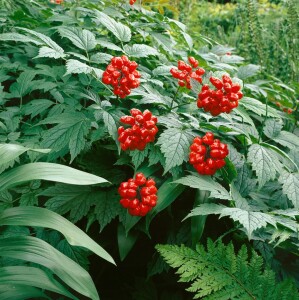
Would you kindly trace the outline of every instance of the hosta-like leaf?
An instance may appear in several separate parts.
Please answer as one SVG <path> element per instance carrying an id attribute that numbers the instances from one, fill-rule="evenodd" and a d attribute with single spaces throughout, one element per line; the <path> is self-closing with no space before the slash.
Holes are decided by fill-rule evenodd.
<path id="1" fill-rule="evenodd" d="M 48 210 L 44 208 L 34 207 L 13 207 L 15 208 L 10 208 L 0 213 L 0 226 L 6 225 L 19 226 L 33 226 L 49 228 L 56 230 L 62 233 L 70 244 L 74 246 L 79 246 L 84 247 L 88 249 L 104 259 L 114 264 L 113 258 L 99 245 L 94 241 L 80 229 L 72 223 L 64 218 L 58 214 Z"/>
<path id="2" fill-rule="evenodd" d="M 181 165 L 183 162 L 188 160 L 188 156 L 191 136 L 188 132 L 177 128 L 170 128 L 163 131 L 158 140 L 157 144 L 160 145 L 161 151 L 166 159 L 165 167 L 164 170 L 165 172 L 169 171 L 173 167 Z"/>
<path id="3" fill-rule="evenodd" d="M 49 275 L 44 271 L 40 269 L 35 267 L 21 266 L 8 266 L 6 267 L 0 267 L 0 297 L 1 295 L 1 286 L 13 283 L 18 286 L 20 285 L 24 286 L 35 287 L 48 290 L 59 294 L 63 295 L 72 299 L 79 299 L 75 297 L 62 285 L 50 275 Z M 1 297 L 2 300 L 6 298 Z"/>
<path id="4" fill-rule="evenodd" d="M 196 175 L 189 175 L 187 176 L 182 178 L 178 180 L 174 181 L 174 183 L 178 183 L 194 188 L 205 191 L 209 191 L 211 192 L 210 197 L 213 197 L 218 199 L 222 199 L 231 200 L 231 197 L 227 190 L 218 183 L 214 181 L 211 177 L 200 175 L 194 176 Z"/>
<path id="5" fill-rule="evenodd" d="M 154 48 L 144 44 L 134 44 L 133 46 L 125 45 L 124 50 L 127 55 L 131 57 L 146 57 L 150 55 L 159 55 L 158 51 Z"/>
<path id="6" fill-rule="evenodd" d="M 95 13 L 97 17 L 97 20 L 110 31 L 114 34 L 116 38 L 123 42 L 129 42 L 131 39 L 131 31 L 129 27 L 119 22 L 115 21 L 115 20 L 104 13 L 96 10 L 95 9 Z"/>
<path id="7" fill-rule="evenodd" d="M 282 184 L 283 188 L 283 193 L 286 194 L 293 204 L 296 209 L 299 209 L 299 173 L 290 173 L 286 171 L 283 171 L 280 176 L 278 181 Z"/>
<path id="8" fill-rule="evenodd" d="M 67 38 L 77 47 L 88 52 L 89 51 L 95 48 L 96 44 L 96 42 L 94 34 L 88 30 L 74 27 L 68 28 L 64 27 L 60 27 L 58 30 L 61 36 Z"/>
<path id="9" fill-rule="evenodd" d="M 92 299 L 98 299 L 97 291 L 90 276 L 86 270 L 85 270 L 78 264 L 54 248 L 54 247 L 42 240 L 31 236 L 13 236 L 1 240 L 0 250 L 1 256 L 28 261 L 48 268 L 63 281 L 72 288 L 78 292 Z M 42 288 L 44 287 L 40 286 L 38 287 Z"/>
<path id="10" fill-rule="evenodd" d="M 248 156 L 248 160 L 252 165 L 253 171 L 255 169 L 259 184 L 260 189 L 267 181 L 272 180 L 276 179 L 276 171 L 274 165 L 274 160 L 277 161 L 277 157 L 274 156 L 274 154 L 269 152 L 266 148 L 262 146 L 257 144 L 254 144 L 249 147 Z"/>
<path id="11" fill-rule="evenodd" d="M 33 180 L 46 180 L 79 185 L 85 185 L 102 183 L 107 181 L 100 177 L 84 172 L 62 165 L 51 163 L 39 162 L 31 163 L 20 166 L 6 172 L 0 175 L 0 190 L 4 190 L 22 183 Z"/>

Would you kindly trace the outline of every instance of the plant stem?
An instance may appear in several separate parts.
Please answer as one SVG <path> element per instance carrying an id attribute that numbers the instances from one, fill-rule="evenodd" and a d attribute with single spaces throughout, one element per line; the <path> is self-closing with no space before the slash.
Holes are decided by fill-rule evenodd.
<path id="1" fill-rule="evenodd" d="M 173 108 L 173 104 L 175 101 L 180 88 L 180 87 L 179 85 L 172 100 L 170 108 L 170 112 Z"/>
<path id="2" fill-rule="evenodd" d="M 266 112 L 265 116 L 261 125 L 261 128 L 259 134 L 259 138 L 258 143 L 260 143 L 262 134 L 264 127 L 266 121 L 268 116 L 268 99 L 266 96 Z"/>

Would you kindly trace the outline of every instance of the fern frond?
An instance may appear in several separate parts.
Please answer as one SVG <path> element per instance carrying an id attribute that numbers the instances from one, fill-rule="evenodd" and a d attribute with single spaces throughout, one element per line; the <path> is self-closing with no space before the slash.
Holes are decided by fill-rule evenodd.
<path id="1" fill-rule="evenodd" d="M 225 245 L 221 242 L 216 244 L 209 239 L 207 245 L 207 251 L 201 244 L 194 250 L 183 245 L 179 246 L 173 245 L 157 245 L 156 248 L 165 261 L 173 268 L 178 268 L 176 273 L 180 275 L 180 282 L 190 282 L 190 286 L 186 290 L 195 294 L 194 299 L 203 298 L 207 300 L 226 300 L 233 299 L 244 300 L 257 299 L 270 300 L 290 299 L 295 300 L 299 299 L 299 295 L 293 282 L 287 280 L 279 283 L 276 281 L 274 272 L 264 268 L 263 258 L 253 251 L 249 255 L 245 246 L 242 247 L 236 255 L 232 243 Z"/>

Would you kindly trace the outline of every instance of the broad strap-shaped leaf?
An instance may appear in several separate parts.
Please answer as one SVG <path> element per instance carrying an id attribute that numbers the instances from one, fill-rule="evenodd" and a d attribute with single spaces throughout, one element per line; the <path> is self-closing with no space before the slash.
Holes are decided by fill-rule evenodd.
<path id="1" fill-rule="evenodd" d="M 1 191 L 25 182 L 35 180 L 46 180 L 70 184 L 83 185 L 97 184 L 107 182 L 105 179 L 70 167 L 53 163 L 40 162 L 36 162 L 23 165 L 10 170 L 0 175 L 0 191 Z"/>
<path id="2" fill-rule="evenodd" d="M 202 204 L 194 209 L 187 215 L 185 219 L 190 217 L 202 215 L 219 214 L 220 218 L 226 216 L 231 217 L 234 221 L 238 221 L 245 229 L 250 240 L 253 232 L 253 231 L 260 228 L 265 227 L 269 224 L 276 227 L 276 222 L 274 217 L 268 214 L 239 208 L 233 208 L 215 204 L 205 203 L 207 204 Z"/>
<path id="3" fill-rule="evenodd" d="M 279 178 L 279 182 L 282 184 L 283 188 L 283 193 L 287 195 L 290 200 L 293 204 L 296 209 L 299 209 L 299 173 L 290 173 L 284 170 L 281 174 Z"/>
<path id="4" fill-rule="evenodd" d="M 94 34 L 88 30 L 75 27 L 68 28 L 66 27 L 59 27 L 58 31 L 62 37 L 68 38 L 75 46 L 87 52 L 95 48 L 96 44 L 96 42 Z"/>
<path id="5" fill-rule="evenodd" d="M 273 153 L 273 152 L 268 151 L 268 149 L 262 146 L 257 144 L 254 144 L 249 147 L 248 156 L 248 160 L 252 165 L 253 171 L 255 169 L 259 184 L 260 189 L 267 181 L 274 180 L 276 177 L 276 172 L 275 163 L 276 165 L 278 160 L 277 158 Z"/>
<path id="6" fill-rule="evenodd" d="M 34 149 L 25 147 L 21 145 L 15 144 L 0 144 L 0 158 L 1 156 L 0 164 L 2 165 L 10 162 L 18 157 L 22 154 L 29 150 L 34 151 L 41 153 L 47 153 L 51 151 L 50 149 Z"/>
<path id="7" fill-rule="evenodd" d="M 24 286 L 35 287 L 51 291 L 65 296 L 73 299 L 77 300 L 78 298 L 74 296 L 62 285 L 50 275 L 50 276 L 43 270 L 35 267 L 23 266 L 8 266 L 4 267 L 0 267 L 0 291 L 2 285 L 7 285 L 12 283 L 17 286 L 21 285 Z M 2 297 L 0 292 L 1 299 L 7 299 Z"/>
<path id="8" fill-rule="evenodd" d="M 146 57 L 150 55 L 159 55 L 158 51 L 154 48 L 150 46 L 143 44 L 135 44 L 131 46 L 127 45 L 124 46 L 124 50 L 127 55 L 131 57 Z"/>
<path id="9" fill-rule="evenodd" d="M 231 196 L 225 188 L 215 181 L 210 177 L 205 176 L 201 175 L 189 175 L 187 176 L 182 178 L 178 180 L 174 181 L 174 183 L 178 183 L 194 188 L 205 191 L 209 191 L 211 192 L 210 197 L 217 198 L 215 199 L 219 199 L 232 200 Z"/>
<path id="10" fill-rule="evenodd" d="M 96 289 L 92 280 L 88 272 L 75 262 L 49 244 L 42 240 L 31 236 L 13 236 L 7 238 L 1 239 L 0 252 L 0 256 L 28 261 L 37 264 L 41 265 L 49 269 L 63 281 L 73 289 L 82 294 L 93 299 L 97 299 L 98 297 Z"/>
<path id="11" fill-rule="evenodd" d="M 7 209 L 0 214 L 0 226 L 6 225 L 19 226 L 32 226 L 50 228 L 58 231 L 63 234 L 69 243 L 74 246 L 79 246 L 84 247 L 88 249 L 109 262 L 115 264 L 113 258 L 99 245 L 94 241 L 85 233 L 80 229 L 72 223 L 58 214 L 44 208 L 34 207 L 15 207 Z"/>
<path id="12" fill-rule="evenodd" d="M 34 287 L 21 285 L 16 285 L 12 283 L 11 284 L 1 285 L 0 286 L 0 299 L 7 300 L 25 300 L 30 299 L 50 299 L 39 289 Z"/>
<path id="13" fill-rule="evenodd" d="M 178 128 L 169 128 L 164 130 L 158 139 L 157 144 L 160 145 L 161 150 L 166 160 L 164 171 L 165 172 L 169 171 L 173 167 L 181 165 L 183 162 L 188 160 L 189 148 L 192 136 L 186 131 L 182 130 Z"/>
<path id="14" fill-rule="evenodd" d="M 123 42 L 129 42 L 131 39 L 131 31 L 129 27 L 119 22 L 115 21 L 115 20 L 104 13 L 99 11 L 95 10 L 95 13 L 98 21 L 110 31 L 112 32 L 117 39 Z"/>

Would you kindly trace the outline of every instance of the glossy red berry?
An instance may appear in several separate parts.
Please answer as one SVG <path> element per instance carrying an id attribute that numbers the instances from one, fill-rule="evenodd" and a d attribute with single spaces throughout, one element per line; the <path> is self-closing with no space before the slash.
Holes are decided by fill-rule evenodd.
<path id="1" fill-rule="evenodd" d="M 122 150 L 139 150 L 141 151 L 145 149 L 147 143 L 154 142 L 158 129 L 156 125 L 157 121 L 157 117 L 153 116 L 149 110 L 145 110 L 143 113 L 139 110 L 134 108 L 130 110 L 131 116 L 123 116 L 120 118 L 120 122 L 131 127 L 126 128 L 126 129 L 122 126 L 118 128 L 118 140 L 120 144 Z"/>
<path id="2" fill-rule="evenodd" d="M 202 68 L 197 68 L 199 64 L 197 60 L 193 57 L 188 57 L 188 60 L 191 65 L 188 64 L 183 61 L 179 60 L 177 69 L 173 67 L 170 71 L 171 75 L 175 78 L 179 80 L 178 82 L 179 86 L 184 87 L 188 87 L 186 88 L 191 89 L 191 78 L 192 78 L 200 83 L 202 83 L 202 77 L 201 77 L 205 72 L 206 71 Z"/>
<path id="3" fill-rule="evenodd" d="M 214 175 L 217 170 L 221 168 L 225 165 L 225 158 L 229 152 L 226 144 L 222 143 L 218 139 L 214 139 L 214 134 L 208 131 L 202 138 L 196 137 L 190 147 L 189 161 L 197 171 L 199 174 L 206 175 Z"/>
<path id="4" fill-rule="evenodd" d="M 144 216 L 156 205 L 158 197 L 157 196 L 157 190 L 155 181 L 152 179 L 147 179 L 142 172 L 135 174 L 135 179 L 131 178 L 126 182 L 122 182 L 119 187 L 118 191 L 121 197 L 120 203 L 124 208 L 128 209 L 129 214 L 136 216 Z"/>
<path id="5" fill-rule="evenodd" d="M 124 98 L 130 94 L 132 89 L 137 88 L 140 84 L 140 73 L 135 69 L 139 66 L 135 61 L 131 61 L 124 55 L 121 57 L 113 57 L 110 63 L 107 67 L 105 71 L 103 72 L 102 81 L 104 84 L 108 84 L 113 86 L 113 93 L 121 98 Z"/>

